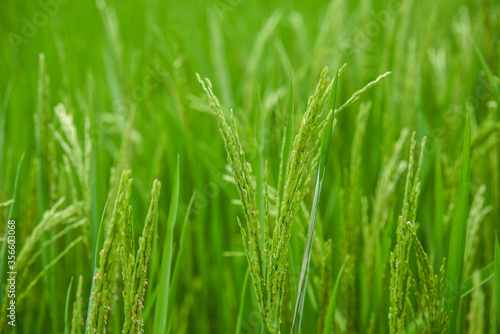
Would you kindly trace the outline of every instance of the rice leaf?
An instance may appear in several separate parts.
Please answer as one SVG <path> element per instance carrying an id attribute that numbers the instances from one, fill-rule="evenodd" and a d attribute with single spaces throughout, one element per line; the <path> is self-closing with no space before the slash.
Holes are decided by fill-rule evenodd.
<path id="1" fill-rule="evenodd" d="M 4 271 L 7 255 L 7 244 L 8 228 L 8 224 L 5 224 L 5 228 L 4 241 L 2 249 L 0 256 L 0 282 L 4 282 Z M 10 205 L 8 214 L 7 221 L 11 221 L 13 209 L 13 204 L 15 203 L 18 183 L 21 165 L 24 158 L 24 153 L 23 153 L 18 164 L 16 175 L 14 182 L 13 191 L 12 197 L 10 201 Z M 0 288 L 0 303 L 4 298 L 5 290 Z"/>
<path id="2" fill-rule="evenodd" d="M 63 258 L 71 249 L 84 240 L 84 236 L 80 236 L 69 244 L 66 248 L 62 251 L 44 267 L 40 273 L 34 278 L 17 298 L 18 301 L 20 301 L 26 297 L 31 289 L 37 284 L 40 279 L 46 275 L 49 270 Z"/>
<path id="3" fill-rule="evenodd" d="M 6 131 L 5 129 L 7 117 L 7 109 L 11 93 L 12 92 L 13 82 L 10 82 L 7 87 L 4 96 L 0 110 L 0 177 L 4 176 L 3 175 L 4 163 L 5 140 L 5 135 Z"/>
<path id="4" fill-rule="evenodd" d="M 336 304 L 338 292 L 340 284 L 340 280 L 345 266 L 349 258 L 347 256 L 341 267 L 337 276 L 333 291 L 332 292 L 328 306 L 327 314 L 326 316 L 324 329 L 323 333 L 326 334 L 331 334 L 334 320 Z"/>
<path id="5" fill-rule="evenodd" d="M 177 254 L 171 281 L 170 285 L 170 289 L 171 293 L 169 293 L 168 309 L 172 310 L 167 314 L 168 318 L 167 323 L 167 334 L 170 332 L 172 321 L 174 301 L 177 289 L 177 285 L 181 267 L 182 263 L 182 257 L 184 253 L 186 245 L 185 238 L 186 240 L 186 231 L 191 211 L 192 206 L 196 196 L 196 192 L 194 192 L 189 202 L 186 212 L 183 224 L 179 242 L 179 246 Z"/>
<path id="6" fill-rule="evenodd" d="M 248 267 L 247 269 L 243 284 L 240 298 L 240 302 L 238 311 L 238 315 L 235 333 L 240 334 L 241 332 L 241 321 L 242 319 L 246 293 L 247 287 L 248 278 L 250 273 L 250 269 Z"/>
<path id="7" fill-rule="evenodd" d="M 69 322 L 69 304 L 71 293 L 74 276 L 71 279 L 67 290 L 65 308 L 65 316 L 64 320 L 65 322 L 65 328 L 64 332 L 65 334 L 69 334 L 70 329 Z"/>
<path id="8" fill-rule="evenodd" d="M 495 319 L 496 325 L 497 333 L 500 333 L 500 247 L 498 239 L 498 237 L 496 234 L 495 239 L 495 278 L 494 287 L 495 295 L 494 293 L 495 303 L 495 307 L 496 321 Z"/>
<path id="9" fill-rule="evenodd" d="M 166 333 L 167 323 L 169 293 L 170 291 L 170 281 L 173 245 L 173 236 L 177 213 L 179 197 L 180 172 L 179 169 L 179 157 L 178 157 L 172 194 L 167 223 L 167 230 L 163 248 L 162 265 L 161 263 L 158 297 L 156 301 L 155 316 L 153 326 L 153 331 L 156 333 Z"/>
<path id="10" fill-rule="evenodd" d="M 464 139 L 459 187 L 454 209 L 451 229 L 445 285 L 445 298 L 444 303 L 446 312 L 452 312 L 450 320 L 449 332 L 454 334 L 459 309 L 460 301 L 463 265 L 465 249 L 468 213 L 470 156 L 471 128 L 469 116 L 469 109 L 467 106 L 466 113 Z"/>
<path id="11" fill-rule="evenodd" d="M 495 263 L 494 261 L 474 273 L 467 279 L 462 282 L 461 291 L 461 297 L 459 298 L 464 298 L 476 289 L 480 287 L 486 283 L 495 276 Z"/>

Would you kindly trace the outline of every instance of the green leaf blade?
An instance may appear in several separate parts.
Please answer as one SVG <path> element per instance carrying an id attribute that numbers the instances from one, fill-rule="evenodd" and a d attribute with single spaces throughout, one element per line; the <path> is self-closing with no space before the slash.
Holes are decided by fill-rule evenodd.
<path id="1" fill-rule="evenodd" d="M 445 289 L 445 298 L 444 303 L 446 312 L 452 312 L 450 322 L 449 332 L 454 334 L 459 309 L 461 292 L 462 276 L 465 249 L 467 226 L 469 193 L 470 161 L 471 128 L 469 116 L 469 110 L 467 107 L 466 114 L 464 140 L 462 158 L 462 162 L 458 192 L 454 209 L 452 222 L 446 274 Z"/>

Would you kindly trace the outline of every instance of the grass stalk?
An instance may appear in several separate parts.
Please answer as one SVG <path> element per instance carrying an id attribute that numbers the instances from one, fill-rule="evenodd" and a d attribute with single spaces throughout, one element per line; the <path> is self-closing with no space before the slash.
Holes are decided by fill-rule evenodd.
<path id="1" fill-rule="evenodd" d="M 468 212 L 469 187 L 470 169 L 470 156 L 471 128 L 469 116 L 469 108 L 467 107 L 466 112 L 462 159 L 462 163 L 459 186 L 454 209 L 451 230 L 446 274 L 445 289 L 445 312 L 452 312 L 450 322 L 449 333 L 455 333 L 456 325 L 460 302 L 462 278 L 462 273 L 465 250 Z"/>
<path id="2" fill-rule="evenodd" d="M 160 269 L 160 276 L 158 296 L 156 300 L 156 304 L 153 328 L 154 332 L 161 333 L 166 333 L 167 325 L 167 318 L 169 310 L 168 305 L 170 289 L 170 285 L 171 267 L 173 251 L 173 236 L 177 213 L 178 206 L 180 181 L 179 159 L 178 157 L 171 200 L 167 224 L 167 232 L 165 238 L 163 249 L 162 263 Z"/>

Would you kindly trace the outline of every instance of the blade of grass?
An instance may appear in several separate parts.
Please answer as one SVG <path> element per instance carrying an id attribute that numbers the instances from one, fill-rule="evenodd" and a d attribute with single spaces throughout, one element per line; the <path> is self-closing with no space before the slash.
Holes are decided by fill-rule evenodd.
<path id="1" fill-rule="evenodd" d="M 445 301 L 445 312 L 452 312 L 450 320 L 449 332 L 454 334 L 459 309 L 461 289 L 462 275 L 466 238 L 468 210 L 469 188 L 471 126 L 470 123 L 468 106 L 467 105 L 466 113 L 463 150 L 462 157 L 462 162 L 459 186 L 453 214 L 448 255 L 446 275 Z"/>
<path id="2" fill-rule="evenodd" d="M 0 177 L 4 176 L 3 175 L 4 162 L 3 161 L 4 157 L 4 153 L 5 133 L 6 133 L 5 128 L 7 116 L 7 108 L 12 90 L 13 84 L 14 83 L 10 82 L 5 92 L 2 104 L 0 111 Z"/>
<path id="3" fill-rule="evenodd" d="M 85 237 L 81 236 L 72 242 L 62 251 L 44 267 L 40 273 L 34 278 L 17 298 L 20 301 L 26 297 L 31 289 L 37 284 L 39 280 L 47 274 L 50 270 L 53 267 L 74 247 L 79 243 L 83 241 Z"/>
<path id="4" fill-rule="evenodd" d="M 322 333 L 327 334 L 331 334 L 332 330 L 332 327 L 334 319 L 336 303 L 337 299 L 338 291 L 340 285 L 340 281 L 342 273 L 346 263 L 348 260 L 348 256 L 347 256 L 342 265 L 337 276 L 333 291 L 332 292 L 329 302 L 328 308 L 325 320 L 324 332 Z"/>
<path id="5" fill-rule="evenodd" d="M 69 305 L 72 287 L 74 277 L 72 277 L 69 284 L 67 291 L 65 306 L 65 328 L 64 332 L 65 334 L 69 334 L 70 333 L 69 318 Z"/>
<path id="6" fill-rule="evenodd" d="M 4 269 L 5 262 L 7 255 L 7 244 L 8 228 L 8 224 L 6 224 L 5 227 L 4 241 L 0 258 L 0 301 L 3 301 L 3 296 L 5 291 L 3 287 L 4 277 L 3 278 L 4 273 Z M 14 182 L 14 186 L 13 193 L 11 200 L 12 201 L 9 208 L 8 216 L 7 221 L 11 221 L 13 209 L 14 202 L 15 204 L 18 183 L 21 165 L 24 158 L 24 153 L 23 153 L 18 164 L 16 175 Z"/>
<path id="7" fill-rule="evenodd" d="M 495 283 L 494 281 L 495 287 L 494 286 L 495 294 L 495 307 L 496 321 L 495 319 L 496 325 L 497 333 L 500 333 L 500 247 L 498 239 L 498 237 L 496 234 L 495 239 Z"/>
<path id="8" fill-rule="evenodd" d="M 167 323 L 167 334 L 170 332 L 173 314 L 172 310 L 174 305 L 175 291 L 177 291 L 177 284 L 179 276 L 182 261 L 181 260 L 184 253 L 184 249 L 186 244 L 185 240 L 186 236 L 186 231 L 191 210 L 194 201 L 196 196 L 196 192 L 194 192 L 189 202 L 185 217 L 183 224 L 179 243 L 179 247 L 174 268 L 170 285 L 170 291 L 173 291 L 169 295 L 168 303 L 168 307 L 171 311 L 167 314 L 168 318 Z"/>
<path id="9" fill-rule="evenodd" d="M 319 201 L 322 187 L 326 173 L 326 168 L 331 139 L 332 131 L 336 121 L 333 114 L 335 107 L 338 79 L 338 71 L 339 67 L 334 78 L 335 82 L 331 93 L 334 97 L 330 99 L 331 110 L 329 114 L 330 118 L 329 122 L 326 125 L 321 144 L 321 151 L 314 197 L 313 204 L 310 217 L 308 233 L 304 254 L 297 298 L 295 308 L 291 333 L 300 334 L 300 329 L 303 310 L 307 286 L 308 273 L 314 235 L 314 231 Z"/>
<path id="10" fill-rule="evenodd" d="M 444 198 L 443 191 L 443 179 L 442 177 L 441 154 L 439 145 L 436 142 L 435 170 L 434 177 L 435 177 L 434 186 L 435 204 L 434 215 L 433 234 L 435 250 L 435 261 L 434 266 L 437 267 L 440 265 L 439 261 L 443 259 L 443 231 L 442 224 L 444 215 L 443 198 Z"/>
<path id="11" fill-rule="evenodd" d="M 247 268 L 243 284 L 240 298 L 240 302 L 239 306 L 238 315 L 235 333 L 240 334 L 241 330 L 241 323 L 245 301 L 246 292 L 248 279 L 250 272 L 249 268 Z"/>
<path id="12" fill-rule="evenodd" d="M 475 290 L 483 285 L 493 278 L 495 274 L 495 264 L 496 263 L 492 262 L 481 269 L 472 274 L 472 276 L 467 279 L 463 281 L 461 289 L 461 298 L 465 297 Z M 479 284 L 474 284 L 474 278 L 479 276 Z"/>
<path id="13" fill-rule="evenodd" d="M 170 281 L 173 245 L 173 234 L 177 213 L 179 197 L 179 185 L 180 181 L 179 160 L 179 155 L 177 158 L 177 165 L 175 174 L 175 178 L 170 205 L 167 226 L 167 230 L 164 243 L 160 277 L 158 296 L 156 302 L 155 313 L 153 327 L 153 332 L 158 333 L 165 333 L 167 322 Z"/>

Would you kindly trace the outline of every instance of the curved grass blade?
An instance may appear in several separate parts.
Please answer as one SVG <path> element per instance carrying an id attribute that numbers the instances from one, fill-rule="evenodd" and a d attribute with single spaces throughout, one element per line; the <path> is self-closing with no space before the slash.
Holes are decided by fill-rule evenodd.
<path id="1" fill-rule="evenodd" d="M 2 249 L 0 256 L 0 301 L 4 300 L 3 299 L 4 292 L 3 285 L 4 279 L 3 274 L 4 276 L 4 270 L 5 260 L 7 256 L 7 244 L 8 228 L 8 224 L 6 224 L 5 227 L 4 241 Z M 18 164 L 16 175 L 14 182 L 14 186 L 13 193 L 10 204 L 7 221 L 11 221 L 13 209 L 14 202 L 15 204 L 18 183 L 21 165 L 24 158 L 24 153 L 23 153 Z"/>
<path id="2" fill-rule="evenodd" d="M 332 330 L 332 326 L 334 319 L 335 310 L 338 291 L 340 284 L 340 279 L 344 268 L 348 260 L 348 255 L 340 269 L 338 274 L 336 280 L 329 303 L 327 313 L 325 319 L 324 334 L 331 334 Z"/>
<path id="3" fill-rule="evenodd" d="M 240 334 L 241 332 L 241 322 L 243 314 L 244 305 L 246 293 L 248 278 L 250 273 L 250 269 L 248 268 L 247 268 L 242 288 L 239 308 L 237 321 L 235 333 Z"/>
<path id="4" fill-rule="evenodd" d="M 326 167 L 330 145 L 333 127 L 335 126 L 336 120 L 333 115 L 335 106 L 338 80 L 339 66 L 334 79 L 335 80 L 334 87 L 332 90 L 333 98 L 330 99 L 330 103 L 332 107 L 329 113 L 327 114 L 330 118 L 326 126 L 321 145 L 321 153 L 320 157 L 313 204 L 310 217 L 308 233 L 304 254 L 295 309 L 291 333 L 300 333 L 300 328 L 307 286 L 308 273 L 314 235 L 314 231 L 318 206 L 320 198 L 321 190 L 326 172 Z"/>
<path id="5" fill-rule="evenodd" d="M 74 277 L 72 277 L 70 281 L 70 283 L 68 287 L 67 292 L 65 306 L 65 328 L 64 332 L 65 334 L 69 334 L 70 333 L 69 324 L 69 304 L 72 287 Z"/>
<path id="6" fill-rule="evenodd" d="M 52 267 L 56 265 L 70 250 L 85 239 L 82 235 L 72 242 L 52 260 L 45 266 L 42 270 L 27 286 L 27 287 L 23 289 L 23 292 L 16 298 L 20 301 L 26 297 L 29 293 L 32 288 L 38 283 L 40 279 L 46 275 Z"/>
<path id="7" fill-rule="evenodd" d="M 495 239 L 495 275 L 494 289 L 495 291 L 495 304 L 496 324 L 497 333 L 500 333 L 500 247 L 498 239 L 498 237 L 496 234 Z"/>
<path id="8" fill-rule="evenodd" d="M 455 330 L 460 302 L 462 275 L 466 238 L 468 211 L 469 189 L 471 128 L 469 116 L 469 110 L 467 105 L 466 114 L 461 170 L 459 186 L 453 214 L 447 264 L 445 287 L 445 298 L 444 300 L 446 313 L 452 311 L 450 322 L 449 333 L 455 333 Z"/>
<path id="9" fill-rule="evenodd" d="M 173 312 L 172 312 L 174 304 L 175 292 L 177 288 L 177 284 L 179 276 L 181 265 L 181 259 L 183 255 L 185 246 L 186 231 L 191 210 L 194 200 L 196 196 L 196 192 L 194 192 L 189 202 L 185 217 L 183 224 L 179 243 L 179 247 L 174 268 L 170 285 L 170 291 L 173 291 L 169 295 L 168 303 L 168 307 L 171 311 L 167 314 L 168 318 L 167 323 L 167 334 L 170 333 L 171 326 L 172 320 Z"/>
<path id="10" fill-rule="evenodd" d="M 169 294 L 170 288 L 171 265 L 172 261 L 173 243 L 173 235 L 177 214 L 179 195 L 180 172 L 179 171 L 179 158 L 178 156 L 174 183 L 170 205 L 167 226 L 167 230 L 164 243 L 160 277 L 158 294 L 156 302 L 153 330 L 154 333 L 166 333 L 167 323 Z"/>
<path id="11" fill-rule="evenodd" d="M 2 104 L 0 111 L 0 176 L 3 176 L 4 160 L 3 162 L 4 157 L 5 141 L 5 135 L 6 131 L 5 130 L 7 115 L 7 109 L 11 93 L 12 92 L 13 82 L 10 82 L 7 87 Z"/>
<path id="12" fill-rule="evenodd" d="M 491 262 L 491 263 L 487 265 L 481 269 L 472 274 L 467 280 L 463 281 L 461 288 L 461 298 L 464 298 L 472 292 L 486 283 L 495 276 L 495 262 Z M 478 284 L 474 284 L 474 278 L 479 276 Z"/>

